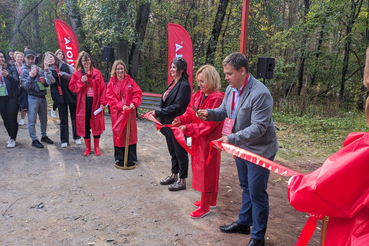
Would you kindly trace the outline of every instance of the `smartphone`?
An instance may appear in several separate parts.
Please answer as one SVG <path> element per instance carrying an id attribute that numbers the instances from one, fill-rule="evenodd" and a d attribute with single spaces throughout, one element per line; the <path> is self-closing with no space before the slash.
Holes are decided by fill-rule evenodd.
<path id="1" fill-rule="evenodd" d="M 7 63 L 3 63 L 2 69 L 5 70 L 7 70 Z"/>
<path id="2" fill-rule="evenodd" d="M 37 68 L 38 67 L 34 64 L 35 65 L 31 65 L 31 70 L 36 70 Z"/>

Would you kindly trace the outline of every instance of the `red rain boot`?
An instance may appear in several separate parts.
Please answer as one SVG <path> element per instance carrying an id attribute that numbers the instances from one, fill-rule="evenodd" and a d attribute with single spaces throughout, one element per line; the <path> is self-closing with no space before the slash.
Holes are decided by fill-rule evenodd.
<path id="1" fill-rule="evenodd" d="M 100 156 L 101 154 L 101 152 L 99 150 L 99 142 L 100 138 L 94 138 L 94 151 L 96 156 Z"/>
<path id="2" fill-rule="evenodd" d="M 210 211 L 210 201 L 212 194 L 213 193 L 201 193 L 201 196 L 200 207 L 199 207 L 193 212 L 189 215 L 193 218 L 201 218 L 208 214 Z"/>
<path id="3" fill-rule="evenodd" d="M 210 208 L 216 208 L 217 204 L 217 198 L 218 192 L 213 192 L 210 200 Z M 194 206 L 199 207 L 200 205 L 200 201 L 195 201 L 194 204 Z"/>
<path id="4" fill-rule="evenodd" d="M 83 156 L 87 156 L 90 155 L 91 151 L 91 139 L 87 138 L 89 139 L 85 138 L 84 140 L 86 148 L 84 154 L 83 152 Z"/>

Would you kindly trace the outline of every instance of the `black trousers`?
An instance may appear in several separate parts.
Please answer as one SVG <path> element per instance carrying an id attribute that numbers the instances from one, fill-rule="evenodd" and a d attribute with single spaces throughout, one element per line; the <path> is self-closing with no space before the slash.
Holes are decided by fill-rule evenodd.
<path id="1" fill-rule="evenodd" d="M 53 109 L 55 112 L 56 108 L 57 110 L 58 104 L 55 100 L 53 103 Z"/>
<path id="2" fill-rule="evenodd" d="M 4 124 L 10 138 L 14 140 L 16 140 L 16 138 L 18 130 L 18 124 L 17 119 L 19 106 L 18 103 L 18 96 L 11 97 L 7 96 L 0 96 L 0 113 L 2 118 L 4 122 Z"/>
<path id="3" fill-rule="evenodd" d="M 180 145 L 174 137 L 173 133 L 170 129 L 170 134 L 169 132 L 165 135 L 169 153 L 170 153 L 171 157 L 171 161 L 172 165 L 171 172 L 175 174 L 179 172 L 179 178 L 184 179 L 188 177 L 188 164 L 189 164 L 187 151 Z"/>
<path id="4" fill-rule="evenodd" d="M 69 143 L 69 135 L 68 114 L 68 107 L 69 105 L 69 109 L 72 126 L 73 135 L 73 139 L 75 140 L 81 138 L 77 135 L 76 124 L 76 105 L 74 104 L 58 103 L 57 105 L 59 113 L 60 123 L 60 133 L 61 143 Z"/>
<path id="5" fill-rule="evenodd" d="M 91 128 L 90 123 L 92 111 L 93 97 L 87 97 L 86 95 L 86 110 L 85 127 L 85 134 L 84 138 L 89 139 L 90 139 L 91 132 L 90 131 Z M 96 135 L 98 136 L 94 136 L 94 138 L 100 138 L 100 135 Z"/>
<path id="6" fill-rule="evenodd" d="M 135 144 L 131 145 L 129 145 L 128 150 L 128 163 L 137 162 L 137 145 Z M 115 160 L 121 161 L 125 161 L 124 160 L 125 147 L 120 147 L 114 146 L 114 154 Z"/>

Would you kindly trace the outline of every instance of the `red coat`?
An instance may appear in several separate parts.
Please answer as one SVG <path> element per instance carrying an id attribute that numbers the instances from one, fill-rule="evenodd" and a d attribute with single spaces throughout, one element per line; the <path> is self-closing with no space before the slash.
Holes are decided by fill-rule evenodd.
<path id="1" fill-rule="evenodd" d="M 93 113 L 96 110 L 102 105 L 107 106 L 106 93 L 106 86 L 104 80 L 100 71 L 96 68 L 92 68 L 89 75 L 87 75 L 88 79 L 88 85 L 87 85 L 81 81 L 82 76 L 82 72 L 80 70 L 74 72 L 71 79 L 69 83 L 69 87 L 72 92 L 77 93 L 76 125 L 77 129 L 77 136 L 85 136 L 85 128 L 86 106 L 86 100 L 87 90 L 90 85 L 94 92 L 90 124 L 92 131 L 93 136 L 101 135 L 105 129 L 104 114 L 101 112 L 95 116 Z"/>
<path id="2" fill-rule="evenodd" d="M 182 124 L 186 126 L 185 135 L 192 137 L 192 149 L 194 150 L 194 154 L 191 158 L 192 170 L 193 174 L 192 187 L 193 188 L 201 192 L 218 192 L 218 187 L 220 163 L 220 151 L 213 148 L 212 153 L 212 157 L 209 165 L 206 165 L 206 161 L 209 153 L 209 143 L 213 140 L 220 138 L 222 136 L 221 131 L 223 126 L 223 122 L 217 122 L 203 121 L 197 118 L 194 110 L 190 107 L 188 107 L 186 113 L 179 117 Z M 204 93 L 200 90 L 192 95 L 192 99 L 191 101 L 197 109 L 213 109 L 220 106 L 224 97 L 224 93 L 220 92 L 212 92 L 202 104 Z"/>
<path id="3" fill-rule="evenodd" d="M 369 133 L 351 133 L 344 142 L 344 147 L 340 150 L 328 158 L 319 169 L 309 174 L 296 176 L 292 178 L 288 188 L 288 198 L 291 204 L 296 210 L 309 213 L 314 215 L 329 216 L 329 219 L 324 246 L 360 246 L 369 245 Z"/>
<path id="4" fill-rule="evenodd" d="M 111 112 L 111 118 L 112 126 L 114 126 L 116 122 L 119 117 L 123 112 L 122 106 L 124 105 L 130 106 L 132 102 L 136 108 L 139 107 L 142 101 L 142 92 L 140 88 L 132 78 L 127 74 L 122 82 L 118 80 L 115 75 L 111 78 L 108 84 L 107 91 L 107 99 L 110 106 Z M 113 133 L 114 146 L 121 147 L 125 147 L 127 124 L 122 131 L 120 125 L 117 125 L 116 129 L 112 129 Z M 131 113 L 130 128 L 129 141 L 129 145 L 136 144 L 138 140 L 137 133 L 136 110 L 132 110 Z"/>

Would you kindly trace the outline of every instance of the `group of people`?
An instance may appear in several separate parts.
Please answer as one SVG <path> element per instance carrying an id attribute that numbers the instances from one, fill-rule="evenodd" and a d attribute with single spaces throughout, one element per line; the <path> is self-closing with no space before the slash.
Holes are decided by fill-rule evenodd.
<path id="1" fill-rule="evenodd" d="M 229 85 L 224 93 L 220 91 L 220 75 L 212 65 L 204 65 L 195 74 L 200 90 L 191 95 L 191 87 L 188 81 L 187 62 L 181 57 L 175 58 L 170 65 L 170 74 L 173 79 L 162 95 L 159 109 L 148 113 L 158 118 L 163 125 L 170 125 L 183 131 L 185 137 L 192 137 L 192 149 L 194 153 L 191 159 L 193 177 L 192 187 L 201 193 L 201 200 L 193 202 L 197 209 L 190 214 L 191 218 L 201 218 L 208 214 L 217 204 L 220 163 L 220 151 L 209 148 L 209 143 L 214 140 L 232 144 L 273 160 L 278 149 L 277 139 L 272 115 L 273 101 L 269 90 L 249 73 L 249 64 L 245 55 L 235 52 L 226 57 L 223 63 L 225 78 Z M 105 129 L 103 109 L 109 104 L 111 114 L 112 126 L 118 124 L 121 115 L 127 112 L 131 113 L 131 120 L 124 126 L 113 131 L 115 164 L 117 168 L 123 167 L 125 148 L 128 148 L 128 166 L 137 165 L 137 137 L 136 108 L 140 106 L 142 99 L 142 91 L 136 83 L 127 73 L 126 65 L 120 59 L 113 63 L 109 84 L 105 85 L 101 72 L 93 67 L 90 55 L 83 51 L 79 54 L 74 70 L 59 55 L 60 49 L 56 53 L 46 52 L 43 57 L 43 70 L 35 65 L 36 53 L 28 49 L 24 54 L 25 62 L 19 70 L 17 65 L 6 67 L 6 55 L 1 50 L 0 55 L 1 86 L 5 87 L 5 94 L 0 89 L 0 104 L 7 106 L 1 108 L 1 114 L 10 139 L 15 143 L 17 131 L 18 98 L 20 94 L 20 86 L 28 93 L 28 128 L 33 147 L 43 148 L 36 135 L 35 122 L 38 113 L 40 120 L 41 142 L 54 143 L 47 135 L 47 118 L 46 87 L 50 86 L 52 97 L 59 110 L 61 147 L 66 147 L 69 143 L 68 112 L 69 108 L 74 140 L 77 144 L 81 144 L 80 136 L 84 138 L 85 146 L 84 156 L 91 155 L 91 129 L 94 140 L 94 154 L 100 156 L 99 145 L 100 136 Z M 229 225 L 220 226 L 221 232 L 249 234 L 253 235 L 247 246 L 263 246 L 268 218 L 269 204 L 266 190 L 270 171 L 242 159 L 236 158 L 239 179 L 242 189 L 242 204 L 237 221 Z M 168 186 L 169 191 L 178 191 L 186 189 L 189 161 L 187 151 L 178 141 L 171 128 L 163 127 L 160 131 L 165 137 L 171 160 L 171 173 L 159 183 Z M 222 135 L 223 122 L 231 122 L 229 135 Z M 125 135 L 129 125 L 129 136 Z M 130 140 L 126 146 L 126 136 Z M 211 159 L 207 160 L 210 151 Z"/>

